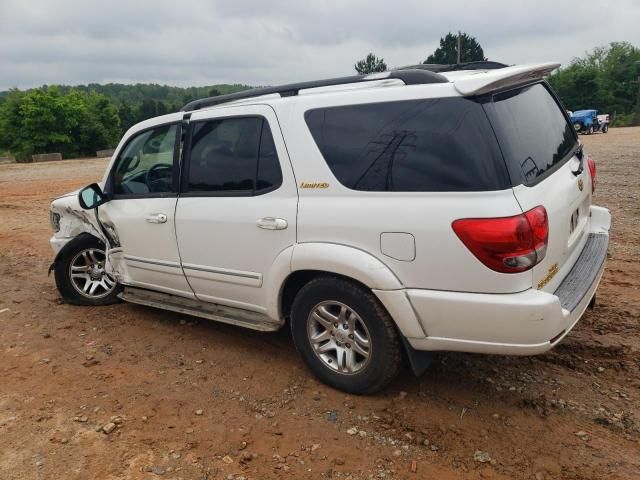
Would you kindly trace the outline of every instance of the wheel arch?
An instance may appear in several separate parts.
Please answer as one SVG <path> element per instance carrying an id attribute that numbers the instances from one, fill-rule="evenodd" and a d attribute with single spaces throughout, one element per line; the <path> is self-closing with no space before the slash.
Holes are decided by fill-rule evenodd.
<path id="1" fill-rule="evenodd" d="M 380 302 L 391 318 L 399 335 L 406 358 L 414 374 L 419 377 L 433 362 L 436 357 L 435 352 L 417 351 L 412 347 L 407 338 L 414 337 L 422 338 L 426 335 L 404 291 L 400 290 L 383 291 L 374 289 L 355 278 L 341 274 L 324 270 L 298 270 L 290 273 L 283 282 L 279 297 L 279 313 L 282 319 L 289 319 L 294 299 L 300 290 L 312 280 L 321 277 L 334 277 L 338 279 L 346 280 L 372 293 Z"/>
<path id="2" fill-rule="evenodd" d="M 393 272 L 383 263 L 379 259 L 364 251 L 354 247 L 338 244 L 315 242 L 296 244 L 282 251 L 275 260 L 265 281 L 267 288 L 267 314 L 274 319 L 282 319 L 286 317 L 283 301 L 292 290 L 291 284 L 297 285 L 302 284 L 319 275 L 337 275 L 356 282 L 370 290 L 395 290 L 402 289 L 403 285 Z"/>
<path id="3" fill-rule="evenodd" d="M 321 277 L 333 277 L 343 279 L 351 282 L 371 292 L 371 288 L 354 278 L 324 270 L 298 270 L 292 272 L 285 280 L 280 290 L 279 301 L 279 312 L 280 318 L 288 318 L 291 311 L 291 307 L 296 296 L 301 289 L 308 283 L 314 279 Z"/>
<path id="4" fill-rule="evenodd" d="M 104 244 L 104 240 L 101 238 L 93 234 L 92 232 L 84 230 L 85 231 L 80 231 L 77 235 L 73 236 L 68 242 L 63 245 L 57 253 L 55 257 L 48 270 L 49 275 L 55 268 L 56 264 L 62 255 L 64 255 L 69 248 L 72 248 L 75 243 L 74 241 L 80 238 L 91 237 Z"/>
<path id="5" fill-rule="evenodd" d="M 292 301 L 299 290 L 312 279 L 325 275 L 331 275 L 349 280 L 372 292 L 388 311 L 401 333 L 408 337 L 423 337 L 425 333 L 404 291 L 404 286 L 387 265 L 367 252 L 351 246 L 318 242 L 297 244 L 287 256 L 291 260 L 288 270 L 279 269 L 279 281 L 273 282 L 269 300 L 268 313 L 272 318 L 283 320 L 289 315 Z"/>

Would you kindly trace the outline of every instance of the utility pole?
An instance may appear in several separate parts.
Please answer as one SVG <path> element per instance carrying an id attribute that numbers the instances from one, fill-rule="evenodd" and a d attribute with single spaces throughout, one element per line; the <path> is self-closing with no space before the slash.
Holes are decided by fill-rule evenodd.
<path id="1" fill-rule="evenodd" d="M 461 33 L 459 29 L 458 33 L 457 44 L 457 63 L 460 64 L 461 62 Z"/>

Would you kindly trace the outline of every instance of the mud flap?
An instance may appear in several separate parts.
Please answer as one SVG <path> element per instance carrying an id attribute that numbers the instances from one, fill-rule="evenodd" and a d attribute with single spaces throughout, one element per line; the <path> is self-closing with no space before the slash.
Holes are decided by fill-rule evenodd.
<path id="1" fill-rule="evenodd" d="M 404 336 L 400 335 L 412 370 L 416 377 L 420 377 L 434 362 L 437 357 L 437 353 L 428 351 L 419 351 L 414 349 L 409 343 Z"/>
<path id="2" fill-rule="evenodd" d="M 51 273 L 55 270 L 56 264 L 61 254 L 61 253 L 64 249 L 64 246 L 56 255 L 53 261 L 50 265 L 47 272 L 47 277 L 49 277 Z"/>

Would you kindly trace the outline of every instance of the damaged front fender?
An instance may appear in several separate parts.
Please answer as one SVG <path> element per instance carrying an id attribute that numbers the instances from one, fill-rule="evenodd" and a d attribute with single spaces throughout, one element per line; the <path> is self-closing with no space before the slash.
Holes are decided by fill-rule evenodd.
<path id="1" fill-rule="evenodd" d="M 78 201 L 77 192 L 72 192 L 52 201 L 50 207 L 52 222 L 54 233 L 50 240 L 51 247 L 57 255 L 48 270 L 49 275 L 55 267 L 56 261 L 67 243 L 82 234 L 88 234 L 97 238 L 106 245 L 109 245 L 109 241 L 105 236 L 96 217 L 95 211 L 89 211 L 81 208 Z"/>

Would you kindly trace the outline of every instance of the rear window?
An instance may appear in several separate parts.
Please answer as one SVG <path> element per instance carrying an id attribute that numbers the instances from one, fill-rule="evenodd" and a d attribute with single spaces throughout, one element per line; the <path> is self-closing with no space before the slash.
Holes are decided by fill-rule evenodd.
<path id="1" fill-rule="evenodd" d="M 532 185 L 540 181 L 557 169 L 570 158 L 578 146 L 577 139 L 572 127 L 566 118 L 560 106 L 544 84 L 535 84 L 530 86 L 495 95 L 492 104 L 486 106 L 502 150 L 513 184 Z"/>
<path id="2" fill-rule="evenodd" d="M 509 178 L 494 134 L 481 104 L 471 99 L 454 97 L 353 105 L 309 110 L 305 114 L 306 123 L 324 159 L 339 182 L 350 189 L 366 191 L 426 192 L 445 191 L 475 191 L 500 190 L 510 187 Z"/>

